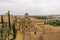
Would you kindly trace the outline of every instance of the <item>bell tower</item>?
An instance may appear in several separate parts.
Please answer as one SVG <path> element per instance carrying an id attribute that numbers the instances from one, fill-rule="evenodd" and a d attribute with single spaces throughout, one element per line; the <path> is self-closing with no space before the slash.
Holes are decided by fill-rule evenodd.
<path id="1" fill-rule="evenodd" d="M 28 18 L 29 16 L 29 14 L 27 13 L 25 13 L 25 18 Z"/>
<path id="2" fill-rule="evenodd" d="M 25 15 L 25 19 L 24 19 L 25 21 L 25 25 L 24 29 L 27 30 L 29 29 L 28 25 L 30 22 L 30 18 L 27 12 Z"/>
<path id="3" fill-rule="evenodd" d="M 29 22 L 30 18 L 28 14 L 28 13 L 26 13 L 24 17 L 25 17 L 24 21 L 25 20 L 24 32 L 24 40 L 30 40 L 30 36 L 29 29 L 29 25 L 28 27 L 30 20 Z"/>
<path id="4" fill-rule="evenodd" d="M 25 23 L 29 23 L 30 22 L 30 18 L 28 13 L 26 13 L 25 16 Z"/>

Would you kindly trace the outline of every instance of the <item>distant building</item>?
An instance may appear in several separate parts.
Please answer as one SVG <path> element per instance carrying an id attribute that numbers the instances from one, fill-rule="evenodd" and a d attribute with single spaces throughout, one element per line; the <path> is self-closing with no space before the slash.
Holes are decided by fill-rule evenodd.
<path id="1" fill-rule="evenodd" d="M 11 28 L 15 27 L 15 30 L 16 30 L 16 39 L 15 40 L 60 40 L 60 27 L 55 27 L 50 25 L 46 25 L 44 24 L 44 20 L 41 19 L 37 19 L 29 16 L 29 14 L 27 13 L 21 17 L 17 15 L 16 16 L 10 15 L 10 22 L 12 27 Z M 9 23 L 9 20 L 8 20 L 9 18 L 8 18 L 8 13 L 7 13 L 3 15 L 3 22 L 6 24 L 6 23 Z M 2 20 L 1 20 L 1 16 L 0 16 L 0 26 L 2 26 L 2 23 L 1 22 Z M 10 37 L 13 35 L 10 35 Z M 41 25 L 39 26 L 39 25 Z M 13 24 L 14 24 L 14 25 Z M 13 25 L 13 26 L 12 25 Z M 0 27 L 1 28 L 1 27 Z"/>

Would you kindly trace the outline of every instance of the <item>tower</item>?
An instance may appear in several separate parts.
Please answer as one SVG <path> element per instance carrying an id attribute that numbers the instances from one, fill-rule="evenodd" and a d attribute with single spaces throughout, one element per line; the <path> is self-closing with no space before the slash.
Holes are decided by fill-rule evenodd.
<path id="1" fill-rule="evenodd" d="M 29 27 L 28 25 L 30 20 L 28 13 L 26 13 L 24 17 L 25 17 L 24 21 L 25 20 L 24 32 L 24 40 L 30 40 L 30 38 Z"/>
<path id="2" fill-rule="evenodd" d="M 27 12 L 25 15 L 25 23 L 28 23 L 29 25 L 30 19 L 29 14 Z"/>
<path id="3" fill-rule="evenodd" d="M 25 21 L 25 25 L 24 29 L 27 30 L 29 29 L 28 25 L 30 22 L 30 18 L 27 12 L 25 15 L 25 19 L 24 19 Z"/>

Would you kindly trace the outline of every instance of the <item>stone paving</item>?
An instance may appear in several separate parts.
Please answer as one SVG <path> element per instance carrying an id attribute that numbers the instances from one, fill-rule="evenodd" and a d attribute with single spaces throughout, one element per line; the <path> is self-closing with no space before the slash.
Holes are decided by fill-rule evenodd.
<path id="1" fill-rule="evenodd" d="M 23 34 L 18 31 L 16 35 L 16 39 L 14 40 L 23 40 Z"/>

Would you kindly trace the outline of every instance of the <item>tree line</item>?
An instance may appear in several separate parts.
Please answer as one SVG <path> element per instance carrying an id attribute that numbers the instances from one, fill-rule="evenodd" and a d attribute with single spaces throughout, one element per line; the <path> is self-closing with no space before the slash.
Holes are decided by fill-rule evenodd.
<path id="1" fill-rule="evenodd" d="M 30 16 L 38 19 L 49 19 L 45 16 Z"/>

